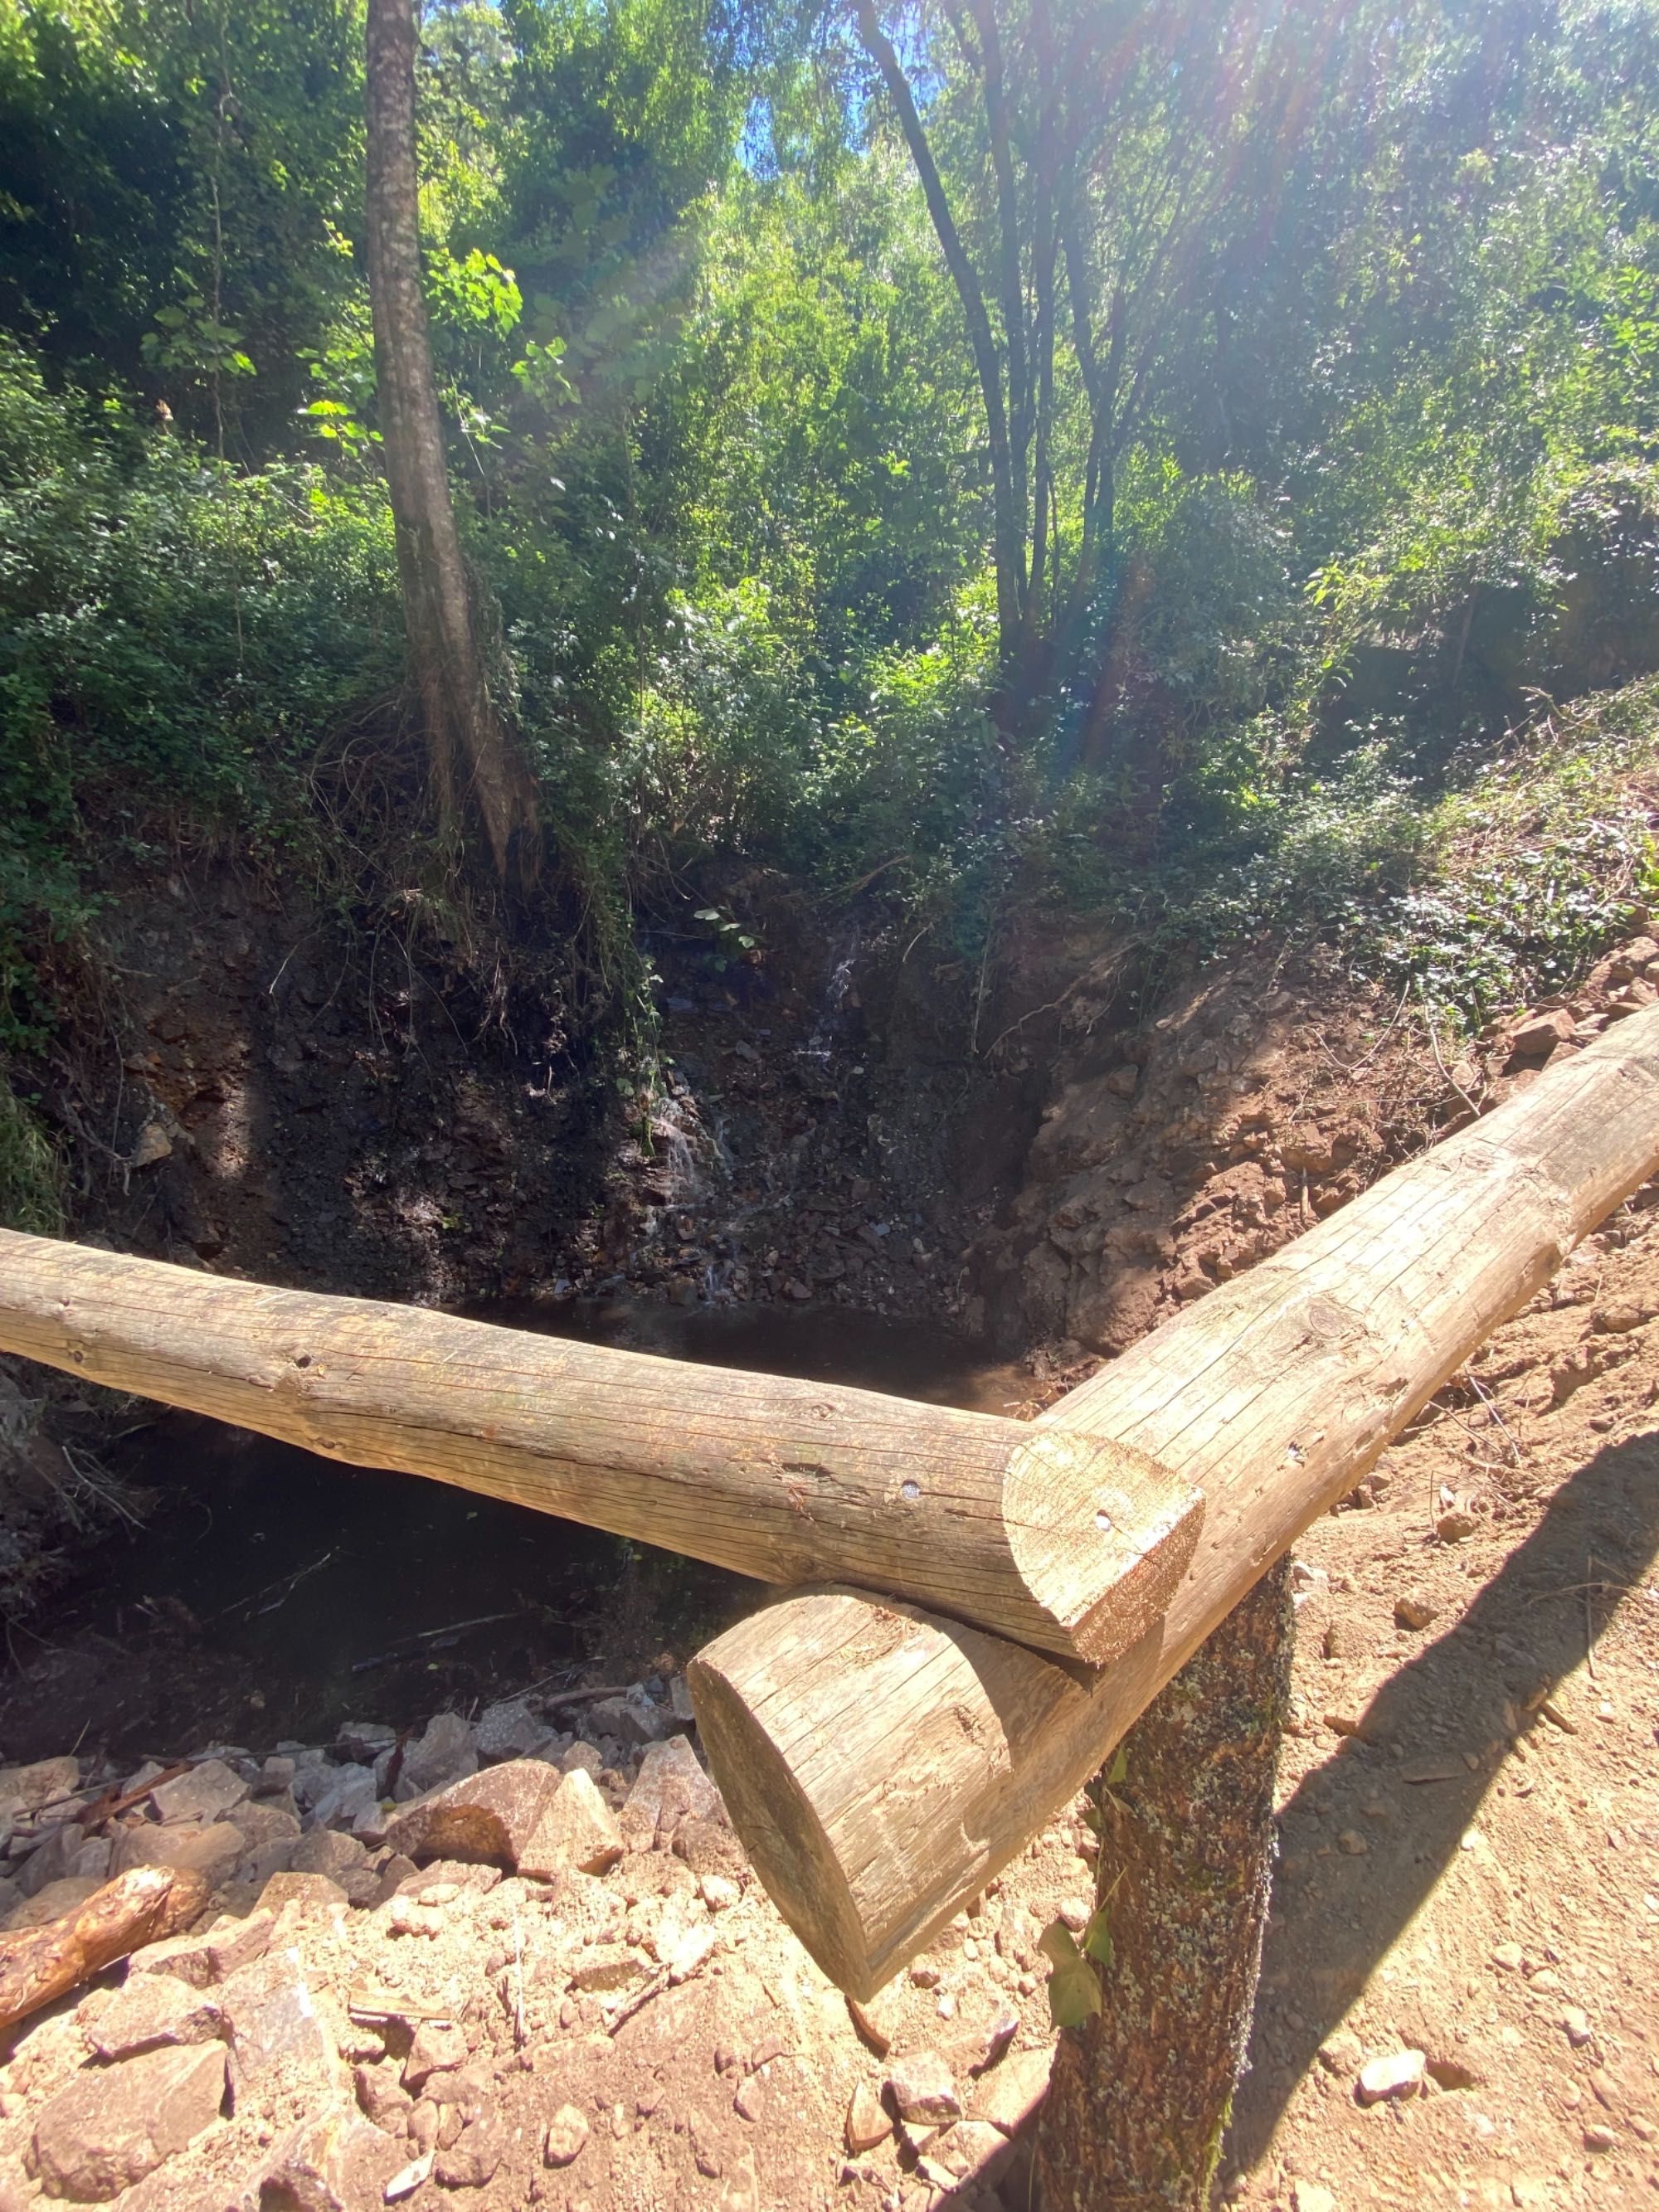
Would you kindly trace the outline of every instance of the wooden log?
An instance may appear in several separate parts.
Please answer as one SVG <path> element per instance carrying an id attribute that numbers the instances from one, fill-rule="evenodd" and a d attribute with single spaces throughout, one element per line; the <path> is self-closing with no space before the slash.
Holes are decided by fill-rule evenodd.
<path id="1" fill-rule="evenodd" d="M 146 1945 L 182 1931 L 202 1913 L 209 1900 L 209 1886 L 198 1873 L 161 1867 L 142 1867 L 129 1870 L 100 1888 L 70 1912 L 42 1925 L 0 1935 L 0 2033 Z"/>
<path id="2" fill-rule="evenodd" d="M 868 1996 L 896 1971 L 1079 1790 L 1146 1705 L 1307 1525 L 1353 1486 L 1382 1449 L 1486 1338 L 1541 1287 L 1577 1241 L 1659 1167 L 1659 1007 L 1629 1018 L 1490 1115 L 1390 1175 L 1292 1244 L 1192 1305 L 1068 1395 L 1037 1426 L 1133 1442 L 1206 1490 L 1207 1519 L 1197 1553 L 1164 1619 L 1103 1674 L 1093 1677 L 981 1633 L 849 1590 L 814 1590 L 787 1599 L 715 1640 L 688 1670 L 702 1734 L 733 1820 L 777 1905 L 826 1972 L 854 1996 Z"/>
<path id="3" fill-rule="evenodd" d="M 0 1349 L 291 1442 L 356 1465 L 403 1470 L 574 1519 L 787 1586 L 826 1576 L 908 1596 L 1040 1648 L 1100 1663 L 1133 1643 L 1164 1608 L 1194 1553 L 1202 1499 L 1134 1447 L 851 1389 L 722 1370 L 554 1339 L 418 1309 L 272 1288 L 15 1232 L 0 1231 Z"/>

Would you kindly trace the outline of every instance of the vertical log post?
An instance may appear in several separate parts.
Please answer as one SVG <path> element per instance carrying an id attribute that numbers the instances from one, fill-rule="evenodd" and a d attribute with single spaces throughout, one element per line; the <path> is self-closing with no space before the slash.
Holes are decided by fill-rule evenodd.
<path id="1" fill-rule="evenodd" d="M 1270 1891 L 1275 1771 L 1290 1692 L 1293 1632 L 1287 1560 L 1278 1563 L 1149 1705 L 1124 1741 L 1125 1775 L 1103 1799 L 1108 1821 L 1100 1854 L 1100 1895 L 1111 1894 L 1112 1960 L 1102 1972 L 1103 2007 L 1082 2029 L 1061 2032 L 1036 2145 L 1036 2196 L 1040 2212 L 1204 2212 L 1249 2029 Z"/>

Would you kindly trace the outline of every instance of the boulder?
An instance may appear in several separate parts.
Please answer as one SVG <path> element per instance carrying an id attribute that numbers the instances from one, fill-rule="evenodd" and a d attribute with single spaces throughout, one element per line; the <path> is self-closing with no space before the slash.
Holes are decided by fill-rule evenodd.
<path id="1" fill-rule="evenodd" d="M 322 1874 L 338 1882 L 345 1874 L 363 1868 L 368 1856 L 366 1846 L 356 1837 L 320 1827 L 302 1837 L 292 1848 L 288 1866 L 293 1872 Z"/>
<path id="2" fill-rule="evenodd" d="M 79 1767 L 76 1759 L 68 1755 L 0 1770 L 0 1814 L 33 1813 L 54 1802 L 74 1796 L 79 1787 Z"/>
<path id="3" fill-rule="evenodd" d="M 1053 2053 L 1048 2046 L 1014 2051 L 981 2077 L 974 2101 L 975 2114 L 1008 2136 L 1015 2135 L 1040 2106 L 1048 2089 Z"/>
<path id="4" fill-rule="evenodd" d="M 538 1759 L 520 1759 L 472 1773 L 402 1808 L 387 1825 L 387 1846 L 414 1859 L 441 1857 L 519 1870 L 543 1820 L 565 1786 L 557 1770 Z"/>
<path id="5" fill-rule="evenodd" d="M 592 1778 L 580 1768 L 559 1778 L 556 1770 L 538 1765 L 538 1771 L 552 1777 L 557 1785 L 535 1826 L 518 1853 L 517 1871 L 532 1879 L 549 1880 L 573 1870 L 599 1875 L 623 1856 L 627 1845 L 622 1830 Z"/>
<path id="6" fill-rule="evenodd" d="M 222 2046 L 215 2042 L 186 2048 L 155 2051 L 82 2074 L 46 2104 L 33 2136 L 34 2160 L 43 2194 L 83 2202 L 105 2202 L 141 2180 L 218 2118 L 226 2085 L 226 2057 Z"/>
<path id="7" fill-rule="evenodd" d="M 348 2094 L 348 2080 L 331 2031 L 319 2012 L 296 1949 L 284 1948 L 242 1969 L 216 1991 L 213 1999 L 234 2061 L 239 2099 L 247 2085 L 274 2071 L 301 2109 L 318 2112 Z"/>

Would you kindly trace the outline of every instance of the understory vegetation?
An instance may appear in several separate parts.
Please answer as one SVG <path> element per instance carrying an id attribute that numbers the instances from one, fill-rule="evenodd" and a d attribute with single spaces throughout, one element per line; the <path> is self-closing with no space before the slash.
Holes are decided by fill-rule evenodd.
<path id="1" fill-rule="evenodd" d="M 939 954 L 974 962 L 1009 921 L 1053 905 L 1200 949 L 1263 930 L 1318 932 L 1455 1024 L 1559 983 L 1656 888 L 1649 829 L 1659 643 L 1659 21 L 1654 0 L 1042 1 L 817 9 L 805 0 L 429 0 L 422 13 L 420 213 L 432 348 L 492 694 L 532 770 L 549 856 L 539 914 L 500 926 L 562 941 L 592 1027 L 641 1002 L 631 920 L 641 908 L 723 911 L 724 885 L 781 871 L 825 901 L 872 900 Z M 465 861 L 425 832 L 362 255 L 362 24 L 356 0 L 176 7 L 153 0 L 0 0 L 0 1047 L 20 1096 L 0 1091 L 0 1204 L 38 1218 L 52 1180 L 26 1103 L 30 1062 L 52 1036 L 58 958 L 128 874 L 219 841 L 310 877 L 343 908 L 405 884 L 454 901 Z"/>

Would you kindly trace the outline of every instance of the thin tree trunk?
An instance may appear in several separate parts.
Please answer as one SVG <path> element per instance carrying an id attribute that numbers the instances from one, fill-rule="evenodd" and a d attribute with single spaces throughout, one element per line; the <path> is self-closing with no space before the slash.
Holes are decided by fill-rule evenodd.
<path id="1" fill-rule="evenodd" d="M 420 271 L 416 119 L 416 0 L 368 0 L 367 20 L 367 142 L 365 231 L 381 429 L 396 533 L 410 664 L 424 718 L 433 789 L 445 836 L 458 836 L 466 800 L 475 802 L 499 878 L 528 883 L 536 874 L 538 841 L 534 785 L 489 700 L 451 497 Z"/>
<path id="2" fill-rule="evenodd" d="M 1270 1888 L 1275 1768 L 1290 1688 L 1292 1625 L 1287 1559 L 1276 1564 L 1157 1698 L 1126 1739 L 1124 1779 L 1101 1795 L 1108 1821 L 1102 1848 L 1102 1892 L 1110 1892 L 1114 1958 L 1103 1972 L 1103 2008 L 1082 2029 L 1061 2033 L 1036 2151 L 1036 2206 L 1051 2212 L 1204 2212 L 1249 2032 Z"/>

